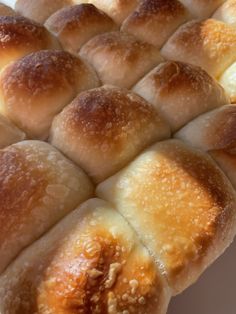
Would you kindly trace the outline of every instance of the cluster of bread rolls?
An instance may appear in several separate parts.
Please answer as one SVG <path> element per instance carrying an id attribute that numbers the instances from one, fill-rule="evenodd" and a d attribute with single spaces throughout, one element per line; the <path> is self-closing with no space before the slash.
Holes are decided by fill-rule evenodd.
<path id="1" fill-rule="evenodd" d="M 202 273 L 231 243 L 236 233 L 236 82 L 236 0 L 230 0 L 99 0 L 26 0 L 6 1 L 0 7 L 0 258 L 0 314 L 166 314 L 170 298 L 181 292 L 198 279 Z"/>

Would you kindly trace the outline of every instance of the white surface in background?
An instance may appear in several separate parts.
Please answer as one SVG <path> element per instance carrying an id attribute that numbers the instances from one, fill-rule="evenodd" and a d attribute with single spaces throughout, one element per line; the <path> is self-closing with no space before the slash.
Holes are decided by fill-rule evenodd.
<path id="1" fill-rule="evenodd" d="M 233 245 L 226 251 L 224 255 L 217 260 L 202 276 L 197 283 L 188 289 L 182 294 L 173 299 L 169 309 L 168 314 L 236 314 L 236 239 Z"/>
<path id="2" fill-rule="evenodd" d="M 18 0 L 1 0 L 0 3 L 2 3 L 11 7 L 14 8 L 15 4 L 17 1 Z"/>

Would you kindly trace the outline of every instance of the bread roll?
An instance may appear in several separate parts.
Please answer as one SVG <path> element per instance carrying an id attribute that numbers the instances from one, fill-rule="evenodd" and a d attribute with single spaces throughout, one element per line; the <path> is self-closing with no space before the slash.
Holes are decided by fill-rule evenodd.
<path id="1" fill-rule="evenodd" d="M 61 43 L 64 49 L 72 53 L 76 53 L 80 50 L 81 46 L 87 42 L 91 38 L 99 34 L 115 30 L 118 28 L 111 18 L 91 4 L 82 4 L 78 5 L 66 7 L 60 10 L 55 13 L 46 21 L 45 26 L 53 33 L 57 36 Z"/>
<path id="2" fill-rule="evenodd" d="M 132 34 L 140 40 L 145 41 L 159 48 L 164 44 L 166 40 L 170 37 L 177 28 L 179 26 L 188 20 L 190 16 L 188 12 L 184 6 L 177 0 L 143 0 L 134 12 L 129 15 L 122 25 L 121 30 L 128 33 Z"/>
<path id="3" fill-rule="evenodd" d="M 199 117 L 191 122 L 177 133 L 175 136 L 190 144 L 209 152 L 229 178 L 236 190 L 236 105 L 228 105 L 218 109 L 214 110 Z"/>
<path id="4" fill-rule="evenodd" d="M 219 80 L 220 83 L 223 87 L 229 96 L 230 98 L 231 103 L 236 103 L 236 75 L 235 77 L 236 69 L 236 62 L 234 62 L 222 75 Z"/>
<path id="5" fill-rule="evenodd" d="M 236 30 L 235 28 L 220 21 L 212 19 L 200 21 L 196 20 L 188 22 L 179 28 L 170 38 L 164 46 L 162 50 L 162 55 L 166 58 L 189 63 L 200 66 L 205 69 L 208 73 L 217 78 L 223 73 L 225 69 L 231 65 L 236 59 Z"/>
<path id="6" fill-rule="evenodd" d="M 128 15 L 133 11 L 140 1 L 141 0 L 85 0 L 87 1 L 81 0 L 74 0 L 75 3 L 80 4 L 85 2 L 94 4 L 95 6 L 103 11 L 111 17 L 117 24 L 121 24 Z"/>
<path id="7" fill-rule="evenodd" d="M 105 86 L 82 93 L 54 119 L 52 126 L 50 137 L 50 142 L 72 160 L 82 167 L 92 177 L 95 182 L 100 182 L 120 169 L 135 157 L 140 151 L 156 141 L 170 137 L 170 131 L 168 125 L 159 116 L 152 106 L 140 97 L 127 90 L 109 86 Z"/>
<path id="8" fill-rule="evenodd" d="M 25 134 L 15 126 L 7 119 L 4 116 L 0 115 L 0 149 L 1 149 L 7 146 L 22 140 L 25 139 Z"/>
<path id="9" fill-rule="evenodd" d="M 210 17 L 213 13 L 221 4 L 225 2 L 225 0 L 180 0 L 189 10 L 195 17 L 201 19 L 205 18 Z"/>
<path id="10" fill-rule="evenodd" d="M 213 17 L 215 19 L 220 20 L 226 23 L 230 24 L 235 27 L 236 27 L 236 1 L 234 0 L 227 0 L 229 1 L 225 1 L 214 14 Z"/>
<path id="11" fill-rule="evenodd" d="M 192 121 L 179 131 L 175 135 L 175 137 L 183 140 L 189 144 L 199 148 L 205 151 L 213 150 L 218 149 L 223 149 L 235 147 L 236 148 L 236 105 L 227 105 L 204 114 Z"/>
<path id="12" fill-rule="evenodd" d="M 129 222 L 138 234 L 144 244 L 149 249 L 163 269 L 174 292 L 179 293 L 196 280 L 206 267 L 218 257 L 231 242 L 236 232 L 236 195 L 229 182 L 212 160 L 205 154 L 191 148 L 176 140 L 169 140 L 155 145 L 148 149 L 127 167 L 117 174 L 99 185 L 97 189 L 97 195 L 111 202 Z"/>
<path id="13" fill-rule="evenodd" d="M 136 236 L 125 220 L 105 202 L 97 199 L 93 199 L 85 203 L 64 219 L 46 235 L 26 250 L 20 256 L 7 270 L 0 278 L 0 314 L 33 313 L 43 314 L 54 313 L 98 313 L 165 314 L 170 294 L 163 278 L 158 271 L 147 251 L 139 242 Z"/>
<path id="14" fill-rule="evenodd" d="M 58 43 L 56 39 L 42 26 L 31 21 L 23 17 L 19 16 L 0 16 L 0 29 L 1 33 L 0 40 L 0 69 L 12 61 L 14 61 L 32 52 L 43 49 L 53 49 L 60 48 Z"/>
<path id="15" fill-rule="evenodd" d="M 39 23 L 44 23 L 48 17 L 58 10 L 65 6 L 72 5 L 74 1 L 72 0 L 17 0 L 15 6 L 16 11 L 23 15 L 24 16 L 33 20 Z"/>
<path id="16" fill-rule="evenodd" d="M 0 16 L 12 16 L 16 15 L 16 13 L 13 9 L 8 6 L 7 6 L 4 4 L 0 3 Z"/>
<path id="17" fill-rule="evenodd" d="M 73 56 L 66 52 L 57 50 L 45 50 L 33 53 L 9 65 L 0 75 L 0 112 L 9 118 L 19 127 L 24 130 L 29 138 L 36 139 L 45 139 L 48 137 L 50 126 L 55 115 L 59 112 L 76 96 L 78 92 L 98 86 L 99 82 L 94 71 L 79 58 Z"/>
<path id="18" fill-rule="evenodd" d="M 159 64 L 162 60 L 158 50 L 153 46 L 145 42 L 137 40 L 134 36 L 121 32 L 110 32 L 95 37 L 82 47 L 80 54 L 85 59 L 95 68 L 103 83 L 115 85 L 122 87 L 129 88 L 133 85 L 155 66 Z"/>
<path id="19" fill-rule="evenodd" d="M 0 273 L 19 252 L 34 241 L 60 219 L 67 214 L 83 201 L 92 196 L 93 191 L 93 187 L 88 178 L 84 173 L 55 149 L 47 143 L 36 141 L 25 141 L 8 147 L 0 151 L 0 227 L 1 231 L 0 236 Z"/>
<path id="20" fill-rule="evenodd" d="M 185 63 L 171 61 L 167 61 L 158 66 L 133 87 L 133 91 L 140 95 L 155 106 L 155 107 L 160 113 L 169 123 L 173 132 L 174 132 L 200 114 L 226 104 L 230 102 L 230 101 L 222 87 L 201 68 Z"/>

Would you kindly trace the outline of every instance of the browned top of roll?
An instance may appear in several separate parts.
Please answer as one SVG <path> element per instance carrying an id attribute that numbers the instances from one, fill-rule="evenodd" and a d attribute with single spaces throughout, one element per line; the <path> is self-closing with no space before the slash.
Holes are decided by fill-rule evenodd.
<path id="1" fill-rule="evenodd" d="M 179 25 L 184 23 L 189 16 L 189 14 L 185 7 L 177 0 L 143 0 L 134 12 L 130 14 L 123 24 L 121 30 L 125 31 L 134 35 L 141 40 L 146 41 L 160 48 L 162 45 L 169 37 Z"/>
<path id="2" fill-rule="evenodd" d="M 20 16 L 0 16 L 0 34 L 1 32 L 0 41 L 0 67 L 2 67 L 11 61 L 15 60 L 31 52 L 43 49 L 60 48 L 57 42 L 44 27 L 30 20 Z"/>
<path id="3" fill-rule="evenodd" d="M 99 34 L 114 30 L 118 28 L 111 18 L 93 5 L 84 3 L 84 4 L 66 7 L 60 10 L 55 13 L 47 20 L 45 24 L 48 29 L 52 32 L 57 35 L 63 46 L 67 50 L 73 52 L 77 52 L 84 43 L 93 37 Z"/>

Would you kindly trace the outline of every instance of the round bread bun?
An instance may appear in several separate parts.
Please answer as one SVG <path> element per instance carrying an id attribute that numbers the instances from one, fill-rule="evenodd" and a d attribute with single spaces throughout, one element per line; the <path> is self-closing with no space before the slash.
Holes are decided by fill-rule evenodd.
<path id="1" fill-rule="evenodd" d="M 230 101 L 222 87 L 202 69 L 199 67 L 180 62 L 166 61 L 155 68 L 133 87 L 133 91 L 135 92 L 151 103 L 166 120 L 170 124 L 172 132 L 174 132 L 200 114 L 229 103 Z"/>
<path id="2" fill-rule="evenodd" d="M 54 148 L 47 143 L 36 141 L 24 141 L 8 147 L 0 151 L 0 227 L 1 231 L 0 236 L 0 274 L 4 269 L 23 248 L 29 245 L 33 242 L 59 220 L 82 202 L 92 196 L 93 191 L 93 187 L 88 178 L 81 170 L 68 160 Z"/>
<path id="3" fill-rule="evenodd" d="M 7 119 L 4 116 L 0 115 L 0 149 L 1 149 L 14 143 L 21 141 L 25 139 L 25 134 L 14 125 Z"/>
<path id="4" fill-rule="evenodd" d="M 0 16 L 0 34 L 1 32 L 0 41 L 0 69 L 12 61 L 14 61 L 32 52 L 43 49 L 56 49 L 60 48 L 59 44 L 55 38 L 42 26 L 30 20 L 20 16 Z"/>
<path id="5" fill-rule="evenodd" d="M 207 71 L 210 74 L 218 79 L 221 74 L 236 60 L 236 30 L 235 28 L 220 21 L 212 19 L 206 20 L 196 20 L 188 22 L 179 28 L 169 39 L 162 49 L 162 55 L 167 59 L 187 62 L 201 67 Z"/>
<path id="6" fill-rule="evenodd" d="M 17 0 L 15 6 L 16 11 L 20 13 L 20 14 L 37 22 L 43 24 L 49 16 L 53 14 L 55 12 L 63 7 L 68 6 L 73 4 L 75 2 L 72 0 L 21 0 Z"/>
<path id="7" fill-rule="evenodd" d="M 83 45 L 93 37 L 99 34 L 107 32 L 116 30 L 118 28 L 111 18 L 91 4 L 82 4 L 78 5 L 66 7 L 58 11 L 51 16 L 49 18 L 44 25 L 56 36 L 57 36 L 64 49 L 72 53 L 77 53 Z"/>
<path id="8" fill-rule="evenodd" d="M 148 252 L 139 242 L 136 235 L 125 220 L 107 203 L 98 199 L 91 199 L 75 210 L 63 220 L 46 235 L 26 250 L 7 270 L 0 278 L 0 297 L 1 301 L 0 308 L 1 313 L 6 313 L 10 310 L 15 313 L 34 313 L 36 309 L 41 309 L 40 313 L 92 313 L 106 313 L 165 314 L 170 296 L 170 292 L 164 279 L 159 272 Z"/>
<path id="9" fill-rule="evenodd" d="M 51 130 L 49 141 L 72 160 L 82 167 L 91 176 L 95 182 L 100 182 L 120 169 L 135 157 L 140 151 L 156 141 L 161 140 L 170 136 L 170 132 L 169 127 L 166 122 L 161 119 L 153 107 L 143 99 L 128 90 L 110 86 L 106 86 L 88 91 L 82 93 L 54 119 Z"/>
<path id="10" fill-rule="evenodd" d="M 152 44 L 158 48 L 160 48 L 180 25 L 187 21 L 190 17 L 187 9 L 177 0 L 143 0 L 137 8 L 127 18 L 122 25 L 121 30 L 128 33 L 132 34 L 140 40 L 145 41 Z"/>
<path id="11" fill-rule="evenodd" d="M 232 241 L 236 231 L 236 193 L 227 179 L 209 156 L 199 151 L 193 149 L 178 140 L 170 140 L 155 144 L 149 148 L 128 166 L 114 176 L 101 183 L 97 188 L 97 195 L 102 198 L 111 202 L 129 222 L 139 236 L 142 242 L 151 252 L 167 277 L 173 293 L 180 293 L 197 279 L 200 275 L 225 249 Z"/>
<path id="12" fill-rule="evenodd" d="M 55 115 L 61 111 L 79 92 L 99 86 L 99 81 L 94 71 L 78 57 L 73 56 L 67 52 L 58 50 L 44 50 L 30 54 L 6 67 L 0 75 L 0 112 L 7 117 L 26 133 L 28 138 L 37 139 L 47 139 L 52 121 Z"/>
<path id="13" fill-rule="evenodd" d="M 112 32 L 108 33 L 102 34 L 93 38 L 81 48 L 80 55 L 90 63 L 96 70 L 101 80 L 105 84 L 110 84 L 126 88 L 130 88 L 149 71 L 155 66 L 159 64 L 162 60 L 158 49 L 148 43 L 137 40 L 134 36 L 121 32 Z"/>
<path id="14" fill-rule="evenodd" d="M 215 19 L 220 20 L 235 27 L 236 27 L 236 0 L 227 0 L 222 4 L 214 14 L 213 17 Z"/>

